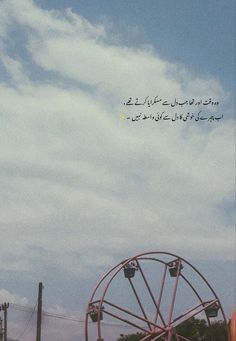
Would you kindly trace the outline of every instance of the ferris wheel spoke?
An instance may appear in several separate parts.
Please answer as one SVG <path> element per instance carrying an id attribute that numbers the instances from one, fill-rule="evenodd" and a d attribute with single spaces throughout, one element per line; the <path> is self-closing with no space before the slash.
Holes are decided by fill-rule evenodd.
<path id="1" fill-rule="evenodd" d="M 136 262 L 139 269 L 142 277 L 146 286 L 147 289 L 154 304 L 156 308 L 158 315 L 159 315 L 162 322 L 165 328 L 166 326 L 166 324 L 162 315 L 159 308 L 158 304 L 157 304 L 153 294 L 146 278 L 140 264 L 136 258 Z"/>
<path id="2" fill-rule="evenodd" d="M 137 292 L 131 279 L 130 278 L 128 279 L 133 292 L 137 300 L 139 306 L 142 312 L 145 319 L 148 320 L 148 318 L 146 314 L 142 304 L 137 293 Z M 147 322 L 149 329 L 152 330 L 151 324 L 148 322 Z"/>
<path id="3" fill-rule="evenodd" d="M 189 286 L 195 294 L 203 306 L 204 303 L 196 289 L 194 287 L 186 277 L 181 273 L 181 275 L 180 275 Z M 208 324 L 209 326 L 210 324 L 210 320 L 206 313 L 205 313 Z"/>
<path id="4" fill-rule="evenodd" d="M 181 265 L 181 259 L 179 259 L 178 262 L 177 269 L 176 278 L 173 291 L 171 303 L 170 307 L 170 311 L 168 321 L 168 326 L 172 325 L 171 324 L 171 322 L 173 314 L 175 303 L 177 291 L 178 284 L 180 275 Z"/>
<path id="5" fill-rule="evenodd" d="M 178 336 L 175 332 L 174 334 L 174 338 L 175 336 L 176 341 L 181 341 L 179 338 L 179 334 Z"/>
<path id="6" fill-rule="evenodd" d="M 180 324 L 181 324 L 186 321 L 197 315 L 216 302 L 218 301 L 216 300 L 212 300 L 214 301 L 207 302 L 203 302 L 194 307 L 187 311 L 183 314 L 176 318 L 172 321 L 171 321 L 170 325 L 174 324 L 175 323 L 181 319 L 183 319 Z"/>
<path id="7" fill-rule="evenodd" d="M 164 340 L 161 338 L 167 333 L 163 332 L 165 333 L 161 333 L 160 335 L 155 336 L 151 335 L 147 335 L 143 338 L 139 341 L 154 341 L 160 339 Z"/>
<path id="8" fill-rule="evenodd" d="M 158 335 L 154 336 L 152 335 L 154 334 L 147 335 L 140 340 L 141 341 L 155 341 L 160 339 L 163 340 L 162 338 L 166 335 L 166 332 L 164 332 Z"/>
<path id="9" fill-rule="evenodd" d="M 159 329 L 160 330 L 164 331 L 164 328 L 156 324 L 151 321 L 140 316 L 128 310 L 116 305 L 116 304 L 110 302 L 106 300 L 104 300 L 103 303 L 109 305 L 114 308 L 127 314 L 131 316 L 148 324 L 149 324 L 154 327 Z M 103 312 L 106 313 L 107 313 L 107 310 L 103 309 Z M 118 319 L 120 318 L 115 315 Z M 149 330 L 148 332 L 150 332 Z"/>
<path id="10" fill-rule="evenodd" d="M 191 341 L 191 340 L 178 334 L 175 335 L 179 338 L 177 339 L 181 341 L 182 340 L 187 341 Z"/>
<path id="11" fill-rule="evenodd" d="M 161 282 L 161 287 L 158 300 L 157 303 L 158 308 L 156 314 L 154 322 L 157 323 L 159 315 L 160 307 L 163 293 L 165 282 L 167 270 L 167 266 L 165 263 L 165 267 L 163 275 Z"/>
<path id="12" fill-rule="evenodd" d="M 159 335 L 153 338 L 151 341 L 155 341 L 160 339 L 163 340 L 162 338 L 164 338 L 162 337 L 168 335 L 166 334 L 168 333 L 164 332 Z"/>
<path id="13" fill-rule="evenodd" d="M 134 327 L 146 333 L 150 333 L 150 331 L 138 325 L 133 322 L 123 318 L 113 313 L 106 310 L 105 312 L 104 310 L 104 313 L 116 319 Z"/>

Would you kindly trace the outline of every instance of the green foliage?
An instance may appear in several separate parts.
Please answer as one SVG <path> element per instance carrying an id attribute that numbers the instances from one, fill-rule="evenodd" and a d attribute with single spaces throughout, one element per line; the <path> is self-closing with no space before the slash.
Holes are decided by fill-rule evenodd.
<path id="1" fill-rule="evenodd" d="M 192 341 L 227 341 L 227 336 L 224 323 L 221 321 L 214 322 L 211 326 L 208 326 L 206 320 L 202 319 L 191 318 L 178 326 L 176 329 L 177 333 L 185 337 L 190 339 Z M 117 341 L 139 341 L 146 335 L 142 333 L 135 333 L 137 334 L 121 335 Z"/>
<path id="2" fill-rule="evenodd" d="M 222 341 L 227 341 L 227 335 L 226 331 L 222 322 L 218 321 L 219 322 L 216 322 L 211 326 L 207 329 L 206 333 L 207 339 L 205 340 Z"/>
<path id="3" fill-rule="evenodd" d="M 135 333 L 137 334 L 124 335 L 125 336 L 121 335 L 121 337 L 116 341 L 140 341 L 144 336 L 144 334 L 140 333 Z"/>
<path id="4" fill-rule="evenodd" d="M 208 328 L 206 321 L 203 319 L 198 319 L 192 318 L 183 323 L 176 328 L 177 333 L 184 336 L 188 337 L 192 340 L 190 341 L 195 341 L 208 340 L 203 337 L 206 335 L 206 331 Z"/>

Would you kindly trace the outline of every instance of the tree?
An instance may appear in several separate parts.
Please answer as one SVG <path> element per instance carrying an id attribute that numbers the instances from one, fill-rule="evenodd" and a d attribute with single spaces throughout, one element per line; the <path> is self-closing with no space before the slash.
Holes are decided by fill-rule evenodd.
<path id="1" fill-rule="evenodd" d="M 137 341 L 141 340 L 144 336 L 144 334 L 140 333 L 135 333 L 137 334 L 121 335 L 120 338 L 116 341 Z"/>
<path id="2" fill-rule="evenodd" d="M 208 328 L 206 332 L 207 340 L 220 341 L 224 341 L 228 340 L 227 338 L 227 334 L 222 321 L 217 321 Z"/>
<path id="3" fill-rule="evenodd" d="M 225 329 L 225 325 L 223 321 L 218 321 L 214 322 L 211 326 L 208 326 L 206 320 L 202 319 L 191 318 L 178 326 L 176 328 L 177 333 L 188 338 L 192 341 L 227 341 L 227 334 Z M 135 333 L 137 334 L 121 335 L 117 341 L 139 341 L 146 335 L 143 333 Z"/>

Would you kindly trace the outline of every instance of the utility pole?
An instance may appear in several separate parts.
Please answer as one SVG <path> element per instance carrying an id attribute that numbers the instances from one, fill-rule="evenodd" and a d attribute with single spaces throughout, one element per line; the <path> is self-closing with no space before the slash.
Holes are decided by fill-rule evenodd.
<path id="1" fill-rule="evenodd" d="M 0 318 L 0 341 L 3 341 L 3 334 L 2 321 L 1 316 Z"/>
<path id="2" fill-rule="evenodd" d="M 0 311 L 3 310 L 4 314 L 4 334 L 3 332 L 4 337 L 3 340 L 6 341 L 7 341 L 7 310 L 9 307 L 9 303 L 3 303 L 0 307 Z"/>
<path id="3" fill-rule="evenodd" d="M 42 292 L 43 286 L 42 282 L 40 282 L 38 288 L 38 302 L 37 319 L 37 328 L 36 341 L 41 341 L 41 332 L 42 316 Z"/>

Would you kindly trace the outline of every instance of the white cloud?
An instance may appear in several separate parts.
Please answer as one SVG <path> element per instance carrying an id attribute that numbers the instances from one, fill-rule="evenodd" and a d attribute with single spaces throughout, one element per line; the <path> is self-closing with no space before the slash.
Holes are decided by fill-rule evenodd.
<path id="1" fill-rule="evenodd" d="M 110 44 L 105 28 L 101 25 L 95 26 L 71 11 L 63 12 L 42 10 L 29 0 L 18 2 L 10 0 L 0 3 L 0 16 L 4 19 L 0 27 L 6 45 L 9 38 L 7 29 L 12 26 L 26 31 L 28 39 L 22 47 L 31 53 L 32 60 L 24 61 L 8 55 L 5 48 L 2 61 L 9 76 L 15 82 L 13 87 L 3 80 L 0 87 L 1 123 L 1 154 L 0 158 L 2 191 L 1 238 L 7 241 L 0 252 L 9 269 L 18 269 L 33 271 L 35 262 L 43 255 L 34 251 L 42 248 L 44 261 L 79 275 L 89 276 L 86 268 L 114 263 L 121 255 L 151 249 L 165 249 L 192 257 L 212 259 L 232 259 L 234 251 L 233 226 L 228 220 L 227 203 L 232 201 L 234 184 L 234 134 L 232 122 L 226 119 L 211 123 L 208 129 L 189 123 L 135 124 L 119 121 L 119 112 L 124 110 L 123 101 L 130 96 L 160 95 L 169 98 L 211 98 L 222 99 L 226 93 L 215 79 L 204 79 L 160 58 L 155 51 Z M 36 65 L 45 72 L 52 71 L 46 79 L 34 81 L 28 76 L 34 73 Z M 84 255 L 78 259 L 74 258 L 77 251 Z M 15 247 L 8 248 L 9 243 Z"/>
<path id="2" fill-rule="evenodd" d="M 29 302 L 28 301 L 26 297 L 21 297 L 18 295 L 10 292 L 4 289 L 0 289 L 0 302 L 7 302 L 15 304 L 25 305 Z"/>

